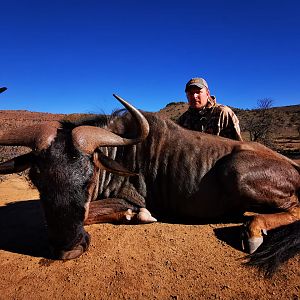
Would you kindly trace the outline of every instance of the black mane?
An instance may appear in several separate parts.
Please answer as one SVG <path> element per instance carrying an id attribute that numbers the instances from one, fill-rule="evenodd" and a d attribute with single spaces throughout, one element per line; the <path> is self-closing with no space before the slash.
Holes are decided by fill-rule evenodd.
<path id="1" fill-rule="evenodd" d="M 110 121 L 118 117 L 123 116 L 126 112 L 127 114 L 127 110 L 123 109 L 113 111 L 111 115 L 101 114 L 95 115 L 88 117 L 82 118 L 76 121 L 62 120 L 59 122 L 61 123 L 63 128 L 72 130 L 74 128 L 80 126 L 90 126 L 103 127 L 108 125 Z"/>

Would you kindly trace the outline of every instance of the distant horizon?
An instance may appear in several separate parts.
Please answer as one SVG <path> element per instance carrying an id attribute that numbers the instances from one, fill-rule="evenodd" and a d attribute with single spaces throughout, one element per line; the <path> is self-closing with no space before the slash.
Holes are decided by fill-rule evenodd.
<path id="1" fill-rule="evenodd" d="M 104 112 L 106 113 L 99 111 L 101 112 L 73 112 L 65 113 L 57 112 L 37 111 L 33 111 L 26 109 L 1 109 L 0 107 L 0 111 L 21 111 L 35 113 L 55 114 L 71 115 L 72 114 L 111 114 L 115 109 L 114 109 L 110 112 Z M 174 103 L 176 105 L 181 104 L 183 103 L 188 104 L 187 101 L 170 101 L 172 102 L 168 102 L 164 107 L 160 108 L 156 111 L 147 111 L 156 113 L 165 108 L 169 105 Z M 269 108 L 273 109 L 282 108 L 287 107 L 300 106 L 300 104 L 290 104 L 292 105 L 272 106 Z M 230 106 L 230 107 L 234 109 L 245 110 L 253 110 L 258 109 L 257 107 L 251 108 L 242 108 Z M 116 109 L 120 109 L 124 108 L 120 106 L 121 107 L 117 108 Z M 138 109 L 145 111 L 141 108 L 138 107 Z M 1 105 L 1 100 L 0 103 Z"/>

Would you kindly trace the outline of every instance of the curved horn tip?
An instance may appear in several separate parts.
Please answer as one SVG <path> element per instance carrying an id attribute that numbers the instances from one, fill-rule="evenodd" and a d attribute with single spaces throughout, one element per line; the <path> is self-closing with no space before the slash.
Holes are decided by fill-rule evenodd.
<path id="1" fill-rule="evenodd" d="M 145 117 L 139 110 L 129 103 L 117 95 L 115 94 L 112 95 L 125 106 L 125 107 L 132 115 L 136 120 L 140 127 L 140 137 L 135 139 L 135 144 L 138 140 L 140 142 L 141 140 L 146 138 L 149 133 L 149 124 Z"/>
<path id="2" fill-rule="evenodd" d="M 119 96 L 115 94 L 113 94 L 114 97 L 122 104 L 123 104 L 124 107 L 130 111 L 136 111 L 139 115 L 140 113 L 137 108 L 136 108 L 131 104 Z"/>
<path id="3" fill-rule="evenodd" d="M 128 104 L 128 102 L 119 96 L 115 94 L 112 95 L 116 98 L 116 99 L 122 103 L 124 103 Z"/>
<path id="4" fill-rule="evenodd" d="M 0 87 L 0 93 L 1 93 L 7 90 L 7 87 Z"/>

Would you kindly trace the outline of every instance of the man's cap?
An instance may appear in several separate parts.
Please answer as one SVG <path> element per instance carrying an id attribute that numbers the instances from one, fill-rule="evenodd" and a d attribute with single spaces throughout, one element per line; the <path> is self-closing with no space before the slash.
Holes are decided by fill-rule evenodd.
<path id="1" fill-rule="evenodd" d="M 191 86 L 195 86 L 201 88 L 202 88 L 206 87 L 208 90 L 208 85 L 206 81 L 202 78 L 193 78 L 189 80 L 186 85 L 185 90 L 186 92 Z"/>

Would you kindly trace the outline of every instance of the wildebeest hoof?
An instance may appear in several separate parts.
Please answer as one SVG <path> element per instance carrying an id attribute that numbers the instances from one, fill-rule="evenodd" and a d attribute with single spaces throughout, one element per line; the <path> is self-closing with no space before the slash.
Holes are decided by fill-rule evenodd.
<path id="1" fill-rule="evenodd" d="M 261 229 L 261 236 L 256 237 L 254 236 L 250 237 L 249 228 L 248 230 L 249 224 L 247 223 L 243 225 L 241 233 L 242 246 L 242 250 L 247 253 L 251 254 L 254 253 L 263 242 L 263 236 L 268 234 L 266 229 Z"/>
<path id="2" fill-rule="evenodd" d="M 158 220 L 153 217 L 152 216 L 150 212 L 145 208 L 140 208 L 140 210 L 137 216 L 138 222 L 141 223 L 146 224 L 144 223 L 149 223 L 158 222 L 156 221 Z"/>
<path id="3" fill-rule="evenodd" d="M 249 252 L 250 254 L 254 253 L 263 242 L 263 237 L 253 237 L 248 239 L 248 246 Z"/>
<path id="4" fill-rule="evenodd" d="M 131 221 L 135 214 L 131 209 L 128 209 L 125 213 L 124 215 L 126 220 L 129 221 Z"/>

